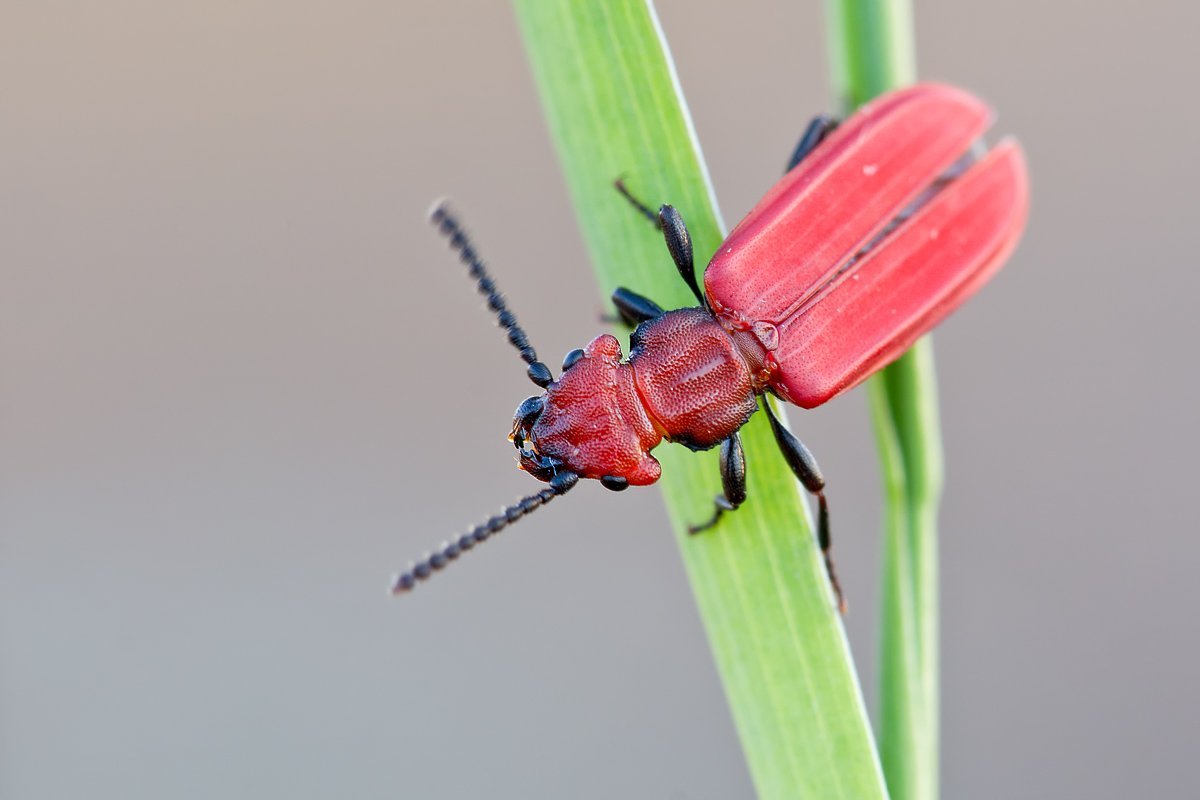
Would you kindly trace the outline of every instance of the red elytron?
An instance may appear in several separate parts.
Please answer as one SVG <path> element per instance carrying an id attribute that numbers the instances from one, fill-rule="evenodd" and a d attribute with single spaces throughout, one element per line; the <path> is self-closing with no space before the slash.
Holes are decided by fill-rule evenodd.
<path id="1" fill-rule="evenodd" d="M 977 144 L 993 117 L 985 103 L 959 89 L 929 84 L 893 92 L 865 106 L 839 126 L 822 117 L 813 122 L 793 157 L 794 167 L 733 230 L 705 269 L 702 293 L 694 278 L 690 239 L 678 212 L 664 205 L 657 215 L 633 201 L 659 224 L 676 265 L 702 305 L 665 312 L 650 300 L 620 288 L 613 298 L 624 320 L 637 324 L 626 361 L 615 336 L 604 334 L 568 356 L 557 382 L 535 354 L 458 225 L 442 206 L 432 216 L 459 252 L 544 393 L 526 400 L 517 411 L 512 433 L 523 469 L 551 485 L 458 538 L 396 578 L 396 591 L 406 590 L 466 550 L 585 478 L 600 479 L 610 490 L 656 482 L 662 470 L 650 451 L 664 439 L 702 450 L 721 444 L 723 492 L 708 526 L 745 500 L 745 463 L 737 433 L 759 406 L 758 396 L 767 392 L 806 408 L 816 407 L 852 387 L 893 360 L 961 304 L 999 269 L 1021 235 L 1028 207 L 1028 184 L 1022 152 L 1015 141 L 1005 140 L 984 155 Z M 828 516 L 819 469 L 808 450 L 776 421 L 764 401 L 777 440 L 794 472 L 820 502 L 819 538 L 828 558 Z"/>

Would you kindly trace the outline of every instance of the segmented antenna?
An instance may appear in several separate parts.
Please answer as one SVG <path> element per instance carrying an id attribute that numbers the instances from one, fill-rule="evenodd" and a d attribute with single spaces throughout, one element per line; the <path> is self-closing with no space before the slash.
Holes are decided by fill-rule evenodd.
<path id="1" fill-rule="evenodd" d="M 419 581 L 426 579 L 469 550 L 556 497 L 567 492 L 576 485 L 579 479 L 575 473 L 563 472 L 558 474 L 549 482 L 549 486 L 511 506 L 506 507 L 499 513 L 452 541 L 444 543 L 437 551 L 410 565 L 408 569 L 395 577 L 391 590 L 394 595 L 411 591 Z"/>
<path id="2" fill-rule="evenodd" d="M 538 386 L 544 388 L 552 382 L 553 378 L 547 366 L 539 361 L 535 351 L 513 313 L 508 309 L 503 298 L 458 220 L 449 209 L 446 201 L 439 201 L 430 213 L 430 221 L 448 241 L 452 249 L 458 252 L 462 262 L 467 266 L 470 276 L 476 280 L 479 293 L 485 296 L 489 309 L 497 315 L 499 325 L 506 330 L 508 340 L 519 352 L 522 359 L 528 364 L 527 375 Z"/>

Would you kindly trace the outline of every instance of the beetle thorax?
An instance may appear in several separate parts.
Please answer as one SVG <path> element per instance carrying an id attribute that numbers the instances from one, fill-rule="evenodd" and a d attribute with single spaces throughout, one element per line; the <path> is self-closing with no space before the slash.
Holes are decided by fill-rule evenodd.
<path id="1" fill-rule="evenodd" d="M 690 308 L 667 312 L 638 326 L 631 338 L 632 349 L 628 362 L 622 362 L 618 339 L 607 334 L 594 339 L 542 396 L 528 399 L 517 411 L 511 437 L 520 452 L 520 468 L 544 481 L 565 470 L 586 478 L 619 478 L 634 486 L 655 483 L 662 470 L 649 451 L 665 438 L 699 450 L 714 446 L 739 429 L 756 409 L 752 369 L 731 334 L 704 308 Z"/>
<path id="2" fill-rule="evenodd" d="M 640 325 L 632 335 L 630 361 L 634 369 L 637 389 L 651 418 L 667 439 L 681 443 L 693 449 L 705 449 L 715 446 L 740 428 L 757 409 L 752 365 L 733 335 L 707 310 L 697 307 L 670 311 Z"/>

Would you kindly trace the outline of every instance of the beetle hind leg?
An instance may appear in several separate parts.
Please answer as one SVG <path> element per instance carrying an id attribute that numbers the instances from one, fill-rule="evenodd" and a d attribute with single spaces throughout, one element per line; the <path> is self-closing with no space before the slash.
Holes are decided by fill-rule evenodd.
<path id="1" fill-rule="evenodd" d="M 816 499 L 818 504 L 817 535 L 818 545 L 821 551 L 829 581 L 836 597 L 839 610 L 845 614 L 846 608 L 844 594 L 837 576 L 831 553 L 831 538 L 828 505 L 824 492 L 825 480 L 813 455 L 801 441 L 780 424 L 764 394 L 762 405 L 767 414 L 773 434 L 792 472 L 802 484 Z"/>
<path id="2" fill-rule="evenodd" d="M 828 505 L 823 491 L 815 493 L 818 503 L 818 513 L 817 536 L 828 578 L 837 600 L 839 610 L 842 614 L 846 614 L 846 603 L 843 591 L 838 578 L 831 552 L 831 543 Z"/>

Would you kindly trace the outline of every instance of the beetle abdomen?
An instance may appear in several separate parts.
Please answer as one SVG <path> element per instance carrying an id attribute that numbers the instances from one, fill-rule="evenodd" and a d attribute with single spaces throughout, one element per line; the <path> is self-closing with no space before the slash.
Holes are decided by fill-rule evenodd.
<path id="1" fill-rule="evenodd" d="M 750 370 L 732 338 L 707 310 L 700 308 L 687 308 L 669 312 L 639 325 L 631 337 L 630 365 L 633 369 L 635 384 L 644 406 L 655 424 L 669 440 L 681 443 L 693 449 L 706 449 L 716 445 L 741 427 L 757 408 Z"/>

